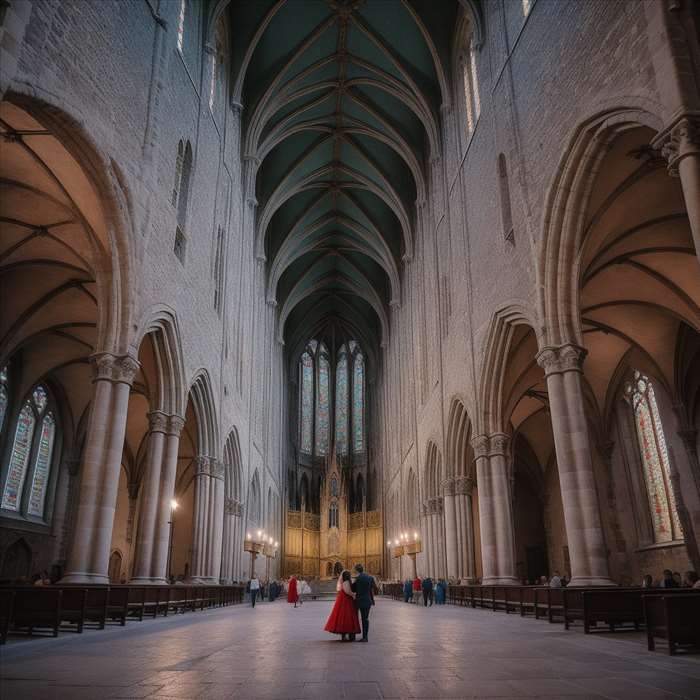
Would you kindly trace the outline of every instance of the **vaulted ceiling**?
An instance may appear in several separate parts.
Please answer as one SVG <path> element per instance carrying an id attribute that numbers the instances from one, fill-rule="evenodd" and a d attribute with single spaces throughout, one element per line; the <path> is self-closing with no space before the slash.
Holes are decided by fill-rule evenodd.
<path id="1" fill-rule="evenodd" d="M 292 349 L 331 324 L 341 323 L 347 332 L 377 347 L 388 339 L 390 305 L 401 303 L 401 267 L 412 256 L 415 237 L 416 202 L 425 201 L 427 168 L 431 158 L 440 153 L 439 116 L 441 106 L 449 101 L 446 73 L 458 8 L 457 0 L 263 0 L 229 4 L 232 42 L 233 99 L 243 106 L 243 153 L 255 179 L 257 257 L 266 259 L 268 300 L 279 305 L 279 336 Z"/>

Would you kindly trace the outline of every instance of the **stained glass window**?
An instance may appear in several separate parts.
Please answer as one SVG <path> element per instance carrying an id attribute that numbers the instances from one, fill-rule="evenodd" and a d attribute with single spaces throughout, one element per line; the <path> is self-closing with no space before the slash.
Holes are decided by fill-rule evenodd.
<path id="1" fill-rule="evenodd" d="M 316 422 L 316 454 L 320 455 L 324 455 L 328 452 L 329 429 L 329 363 L 327 357 L 322 355 L 319 360 L 318 394 L 318 398 Z"/>
<path id="2" fill-rule="evenodd" d="M 301 363 L 301 416 L 300 445 L 303 452 L 311 453 L 312 447 L 313 419 L 313 362 L 312 357 L 307 353 L 303 353 Z"/>
<path id="3" fill-rule="evenodd" d="M 10 463 L 2 498 L 2 508 L 19 512 L 21 505 L 21 496 L 26 475 L 35 423 L 34 413 L 28 400 L 21 411 L 18 417 L 14 440 L 10 457 Z"/>
<path id="4" fill-rule="evenodd" d="M 337 503 L 333 502 L 329 508 L 329 526 L 330 528 L 334 527 L 339 528 L 339 515 Z"/>
<path id="5" fill-rule="evenodd" d="M 8 375 L 7 367 L 5 365 L 0 371 L 0 434 L 1 434 L 4 424 L 5 415 L 9 401 L 9 395 L 7 387 Z"/>
<path id="6" fill-rule="evenodd" d="M 670 463 L 664 433 L 652 384 L 647 377 L 636 371 L 633 384 L 628 385 L 626 390 L 631 399 L 645 480 L 648 495 L 655 542 L 659 543 L 682 539 L 682 531 L 678 517 L 673 489 L 670 477 Z"/>
<path id="7" fill-rule="evenodd" d="M 30 496 L 28 506 L 28 514 L 40 517 L 43 515 L 55 434 L 55 422 L 50 412 L 43 418 L 41 432 L 35 462 Z"/>
<path id="8" fill-rule="evenodd" d="M 355 357 L 354 361 L 353 378 L 353 424 L 352 428 L 353 434 L 353 448 L 354 452 L 362 452 L 364 448 L 364 438 L 363 434 L 364 422 L 363 418 L 364 400 L 364 365 L 363 356 L 358 353 Z"/>
<path id="9" fill-rule="evenodd" d="M 345 455 L 348 453 L 348 366 L 347 355 L 343 346 L 340 359 L 337 364 L 336 369 L 335 435 L 336 451 L 338 454 Z"/>

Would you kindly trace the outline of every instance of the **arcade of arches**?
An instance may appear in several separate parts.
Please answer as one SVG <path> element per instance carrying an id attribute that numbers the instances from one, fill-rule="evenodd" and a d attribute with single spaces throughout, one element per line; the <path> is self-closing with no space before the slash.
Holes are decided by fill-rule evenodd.
<path id="1" fill-rule="evenodd" d="M 386 580 L 406 577 L 411 561 L 391 554 L 403 537 L 420 541 L 417 574 L 506 583 L 531 581 L 558 569 L 580 584 L 637 583 L 643 574 L 700 569 L 700 14 L 690 0 L 591 0 L 575 3 L 539 0 L 258 0 L 156 0 L 62 3 L 6 1 L 0 12 L 0 580 L 15 580 L 46 569 L 54 579 L 72 582 L 239 581 L 251 574 L 245 534 L 259 529 L 280 545 L 269 575 L 326 579 L 357 562 Z"/>

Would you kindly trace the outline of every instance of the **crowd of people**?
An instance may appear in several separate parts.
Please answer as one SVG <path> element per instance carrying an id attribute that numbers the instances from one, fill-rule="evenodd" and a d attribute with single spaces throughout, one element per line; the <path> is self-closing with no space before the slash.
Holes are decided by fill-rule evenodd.
<path id="1" fill-rule="evenodd" d="M 421 603 L 426 607 L 432 606 L 434 602 L 437 605 L 443 605 L 446 601 L 448 586 L 452 583 L 443 578 L 438 578 L 436 582 L 429 576 L 422 578 L 417 576 L 413 579 L 406 579 L 403 584 L 404 602 Z"/>
<path id="2" fill-rule="evenodd" d="M 439 578 L 435 581 L 429 576 L 422 578 L 417 576 L 413 579 L 407 578 L 403 583 L 403 597 L 405 603 L 423 603 L 425 607 L 435 604 L 444 604 L 447 594 L 448 586 L 455 585 L 482 584 L 481 578 L 465 581 L 460 581 L 451 579 Z M 683 575 L 665 568 L 660 579 L 655 580 L 651 574 L 644 575 L 641 585 L 642 588 L 691 588 L 700 589 L 700 578 L 694 570 L 686 571 Z M 551 576 L 542 576 L 532 581 L 523 580 L 523 585 L 536 585 L 554 588 L 566 587 L 570 582 L 570 577 L 555 570 Z"/>

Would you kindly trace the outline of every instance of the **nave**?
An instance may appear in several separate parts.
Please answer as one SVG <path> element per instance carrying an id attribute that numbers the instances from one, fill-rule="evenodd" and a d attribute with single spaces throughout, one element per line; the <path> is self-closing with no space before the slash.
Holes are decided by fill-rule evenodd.
<path id="1" fill-rule="evenodd" d="M 282 601 L 209 610 L 192 615 L 172 616 L 125 627 L 108 627 L 107 631 L 11 645 L 3 649 L 0 697 L 21 700 L 41 698 L 80 700 L 116 698 L 205 698 L 212 700 L 235 698 L 410 698 L 549 697 L 662 699 L 699 698 L 700 660 L 696 656 L 672 658 L 647 652 L 641 634 L 585 636 L 580 629 L 566 633 L 560 625 L 446 605 L 427 608 L 380 598 L 372 613 L 369 644 L 343 644 L 321 630 L 332 603 L 310 601 L 295 610 Z"/>

